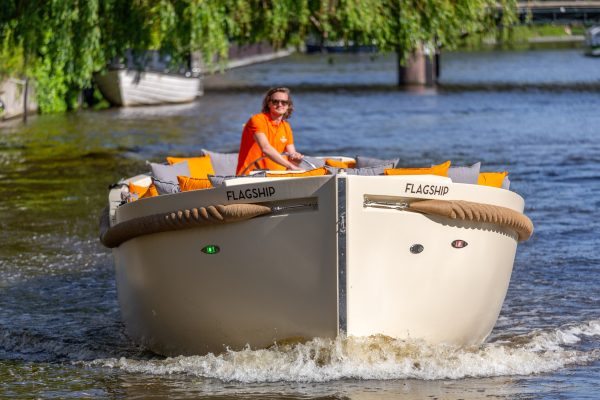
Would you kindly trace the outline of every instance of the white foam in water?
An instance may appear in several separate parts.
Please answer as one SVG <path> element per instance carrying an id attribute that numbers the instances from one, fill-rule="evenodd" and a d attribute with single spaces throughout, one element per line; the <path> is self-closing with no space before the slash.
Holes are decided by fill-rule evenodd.
<path id="1" fill-rule="evenodd" d="M 229 381 L 250 382 L 270 382 L 283 381 L 306 382 L 321 382 L 348 378 L 381 380 L 414 378 L 427 380 L 535 374 L 557 370 L 567 365 L 589 363 L 600 359 L 600 348 L 584 351 L 568 348 L 586 337 L 600 336 L 600 319 L 548 331 L 542 331 L 516 336 L 507 341 L 484 344 L 478 347 L 466 348 L 427 345 L 421 342 L 397 340 L 382 336 L 359 338 L 316 339 L 303 344 L 276 346 L 269 349 L 232 351 L 217 355 L 177 357 L 160 360 L 107 359 L 91 361 L 88 365 L 122 369 L 129 372 L 160 375 L 169 374 L 186 374 Z"/>

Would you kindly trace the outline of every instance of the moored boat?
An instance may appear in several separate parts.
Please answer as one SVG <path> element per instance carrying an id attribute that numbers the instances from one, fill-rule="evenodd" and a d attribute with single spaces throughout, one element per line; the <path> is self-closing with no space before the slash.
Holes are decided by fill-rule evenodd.
<path id="1" fill-rule="evenodd" d="M 202 94 L 201 79 L 197 77 L 170 74 L 148 71 L 140 71 L 122 68 L 124 69 L 113 69 L 95 75 L 95 80 L 101 92 L 113 105 L 122 106 L 154 105 L 192 102 Z"/>
<path id="2" fill-rule="evenodd" d="M 275 342 L 321 337 L 382 335 L 458 345 L 479 345 L 490 333 L 498 317 L 509 283 L 518 241 L 527 239 L 534 228 L 523 213 L 524 199 L 512 191 L 488 186 L 453 182 L 451 178 L 433 175 L 364 176 L 339 170 L 334 175 L 304 176 L 290 174 L 224 179 L 209 189 L 186 191 L 123 202 L 123 196 L 130 184 L 150 188 L 153 178 L 148 173 L 128 179 L 111 189 L 101 232 L 102 243 L 113 249 L 119 301 L 128 334 L 158 353 L 166 355 L 218 353 L 230 349 L 269 347 Z"/>
<path id="3" fill-rule="evenodd" d="M 585 54 L 589 56 L 600 56 L 600 26 L 595 26 L 586 30 L 585 41 Z"/>
<path id="4" fill-rule="evenodd" d="M 0 79 L 0 121 L 6 119 L 15 118 L 24 114 L 37 112 L 38 107 L 35 98 L 35 91 L 29 81 L 12 78 L 6 78 L 4 79 Z"/>
<path id="5" fill-rule="evenodd" d="M 108 65 L 106 71 L 94 74 L 94 80 L 105 98 L 112 104 L 118 106 L 124 106 L 153 105 L 183 103 L 191 102 L 203 94 L 199 68 L 196 61 L 192 66 L 180 66 L 174 69 L 170 64 L 172 59 L 167 55 L 163 55 L 155 51 L 148 51 L 138 54 L 128 51 L 122 60 L 116 59 Z"/>

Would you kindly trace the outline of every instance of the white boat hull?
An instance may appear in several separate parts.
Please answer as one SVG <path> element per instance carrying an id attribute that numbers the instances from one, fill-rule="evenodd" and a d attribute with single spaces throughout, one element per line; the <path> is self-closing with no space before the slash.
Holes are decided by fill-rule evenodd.
<path id="1" fill-rule="evenodd" d="M 600 57 L 600 46 L 593 48 L 592 47 L 586 48 L 585 53 L 585 55 L 595 57 Z"/>
<path id="2" fill-rule="evenodd" d="M 392 337 L 422 339 L 431 343 L 448 343 L 462 345 L 481 344 L 490 333 L 497 319 L 508 288 L 517 246 L 516 234 L 491 224 L 449 220 L 406 211 L 402 212 L 392 209 L 365 208 L 360 201 L 349 201 L 347 216 L 347 331 L 349 335 L 362 336 L 382 334 Z M 361 176 L 348 181 L 348 199 L 361 199 L 366 195 L 376 193 L 380 195 L 397 196 L 397 190 L 382 191 L 381 185 Z M 469 245 L 460 249 L 452 248 L 451 243 L 456 240 L 463 240 Z M 412 254 L 409 250 L 415 243 L 424 246 L 422 253 Z M 522 206 L 516 198 L 511 205 L 518 209 Z M 499 189 L 484 188 L 495 192 Z"/>
<path id="3" fill-rule="evenodd" d="M 600 56 L 600 26 L 595 26 L 586 30 L 585 45 L 585 55 L 590 56 L 596 57 Z"/>
<path id="4" fill-rule="evenodd" d="M 114 105 L 121 106 L 155 105 L 192 102 L 202 94 L 201 81 L 199 77 L 187 77 L 179 75 L 165 74 L 154 72 L 148 72 L 123 69 L 110 70 L 102 74 L 96 74 L 94 79 L 103 95 Z"/>
<path id="5" fill-rule="evenodd" d="M 25 81 L 12 78 L 7 78 L 0 81 L 0 120 L 14 118 L 23 115 L 25 112 L 30 113 L 36 113 L 38 108 L 35 98 L 35 90 L 32 84 L 26 85 Z M 26 91 L 28 92 L 26 96 Z"/>
<path id="6" fill-rule="evenodd" d="M 384 335 L 458 345 L 481 344 L 490 333 L 498 317 L 510 280 L 517 244 L 517 233 L 490 223 L 451 220 L 398 209 L 365 206 L 365 200 L 388 202 L 422 199 L 466 200 L 505 207 L 522 214 L 524 203 L 521 197 L 510 191 L 475 185 L 454 184 L 446 178 L 420 177 L 338 177 L 252 179 L 252 183 L 157 197 L 126 204 L 113 210 L 113 224 L 152 214 L 215 204 L 259 202 L 255 199 L 234 199 L 240 190 L 264 187 L 274 188 L 267 204 L 319 204 L 315 207 L 306 207 L 234 223 L 144 235 L 129 240 L 114 249 L 119 300 L 128 333 L 157 353 L 168 355 L 218 353 L 228 348 L 267 347 L 275 342 L 337 336 L 340 332 L 352 336 Z M 411 194 L 406 183 L 427 184 L 431 182 L 449 188 L 445 194 Z M 207 245 L 219 245 L 220 253 L 206 255 L 200 250 Z M 464 240 L 469 245 L 458 249 L 451 246 L 454 240 Z M 420 254 L 411 253 L 410 248 L 417 244 L 424 248 Z"/>

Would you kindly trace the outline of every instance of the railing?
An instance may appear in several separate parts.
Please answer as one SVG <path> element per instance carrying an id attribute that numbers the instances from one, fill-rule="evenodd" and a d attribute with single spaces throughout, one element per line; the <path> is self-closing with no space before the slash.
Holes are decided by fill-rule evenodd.
<path id="1" fill-rule="evenodd" d="M 542 23 L 543 22 L 562 22 L 567 23 L 577 21 L 587 24 L 600 23 L 600 1 L 533 1 L 529 2 L 517 2 L 517 10 L 519 18 L 522 22 L 529 21 Z"/>

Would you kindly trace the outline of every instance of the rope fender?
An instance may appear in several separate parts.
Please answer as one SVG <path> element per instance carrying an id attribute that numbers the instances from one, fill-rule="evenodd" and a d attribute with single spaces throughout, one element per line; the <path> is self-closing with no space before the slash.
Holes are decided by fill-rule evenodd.
<path id="1" fill-rule="evenodd" d="M 100 218 L 100 240 L 107 248 L 114 248 L 128 240 L 143 235 L 191 228 L 195 227 L 229 223 L 244 220 L 271 213 L 271 207 L 254 204 L 230 204 L 195 208 L 151 215 L 122 222 L 111 227 L 109 217 L 109 208 L 105 207 Z M 519 241 L 524 241 L 529 239 L 533 232 L 533 224 L 527 216 L 506 207 L 471 202 L 460 200 L 423 200 L 410 203 L 407 209 L 425 214 L 442 216 L 447 218 L 492 223 L 512 229 L 517 233 Z"/>
<path id="2" fill-rule="evenodd" d="M 533 232 L 534 227 L 532 221 L 525 215 L 511 209 L 505 207 L 478 203 L 461 200 L 423 200 L 410 203 L 408 209 L 425 214 L 436 215 L 454 219 L 493 223 L 516 231 L 519 241 L 525 241 L 529 239 Z"/>
<path id="3" fill-rule="evenodd" d="M 107 248 L 114 248 L 129 240 L 139 236 L 156 233 L 186 229 L 195 227 L 229 223 L 245 220 L 272 212 L 270 207 L 254 204 L 232 204 L 230 205 L 218 205 L 188 209 L 150 215 L 129 220 L 110 226 L 109 211 L 107 206 L 103 211 L 100 218 L 100 240 Z"/>

